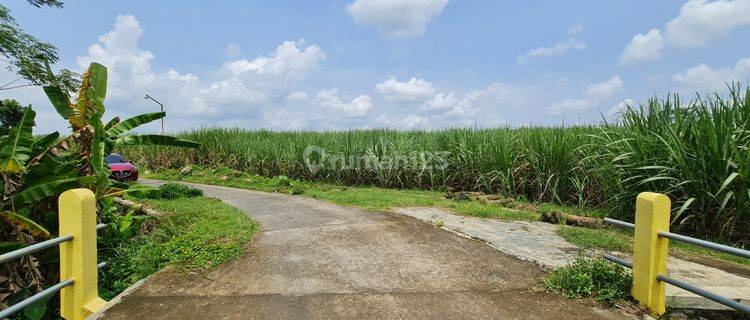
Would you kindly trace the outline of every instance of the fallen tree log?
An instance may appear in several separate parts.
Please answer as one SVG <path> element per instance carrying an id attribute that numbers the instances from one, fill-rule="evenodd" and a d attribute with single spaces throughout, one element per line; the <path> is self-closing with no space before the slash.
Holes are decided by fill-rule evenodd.
<path id="1" fill-rule="evenodd" d="M 546 211 L 541 213 L 540 221 L 547 222 L 557 224 L 561 224 L 584 227 L 591 228 L 598 228 L 602 227 L 603 223 L 602 219 L 581 216 L 573 215 L 558 211 Z"/>
<path id="2" fill-rule="evenodd" d="M 136 213 L 145 214 L 152 217 L 157 217 L 161 215 L 159 212 L 149 208 L 141 204 L 136 203 L 132 201 L 121 198 L 114 198 L 114 202 L 118 204 L 129 208 L 135 211 Z"/>

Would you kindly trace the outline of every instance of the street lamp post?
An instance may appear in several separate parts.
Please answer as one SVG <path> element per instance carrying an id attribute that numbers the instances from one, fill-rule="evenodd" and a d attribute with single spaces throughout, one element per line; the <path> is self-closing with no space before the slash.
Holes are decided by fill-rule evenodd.
<path id="1" fill-rule="evenodd" d="M 144 99 L 149 100 L 149 99 L 153 101 L 159 105 L 160 107 L 161 112 L 164 112 L 164 108 L 163 104 L 158 101 L 149 95 L 147 93 L 144 97 Z M 161 133 L 164 134 L 164 119 L 162 116 L 161 121 Z"/>

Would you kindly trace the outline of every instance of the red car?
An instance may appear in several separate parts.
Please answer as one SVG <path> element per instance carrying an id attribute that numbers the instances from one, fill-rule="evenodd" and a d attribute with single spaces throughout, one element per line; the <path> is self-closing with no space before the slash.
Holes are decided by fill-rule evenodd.
<path id="1" fill-rule="evenodd" d="M 127 160 L 122 156 L 118 154 L 111 154 L 105 157 L 105 161 L 109 164 L 111 173 L 110 178 L 119 181 L 137 181 L 138 177 L 138 171 L 137 167 Z"/>

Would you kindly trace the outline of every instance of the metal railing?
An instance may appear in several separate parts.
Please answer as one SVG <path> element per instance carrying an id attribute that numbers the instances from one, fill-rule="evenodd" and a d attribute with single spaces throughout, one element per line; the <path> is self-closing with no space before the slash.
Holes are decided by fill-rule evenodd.
<path id="1" fill-rule="evenodd" d="M 669 232 L 670 208 L 671 204 L 669 198 L 664 195 L 646 192 L 638 195 L 636 206 L 635 224 L 608 218 L 604 218 L 604 222 L 620 227 L 634 230 L 633 263 L 609 254 L 604 254 L 603 258 L 612 262 L 633 270 L 633 297 L 648 308 L 654 313 L 659 315 L 665 312 L 665 302 L 664 283 L 669 284 L 739 311 L 750 314 L 750 306 L 719 295 L 670 277 L 666 273 L 666 264 L 668 252 L 668 239 L 694 245 L 744 258 L 750 258 L 750 251 L 677 234 Z"/>
<path id="2" fill-rule="evenodd" d="M 98 293 L 93 296 L 97 298 L 86 300 L 90 291 L 98 292 L 97 270 L 107 266 L 106 262 L 96 263 L 96 232 L 104 228 L 107 224 L 96 224 L 95 228 L 91 228 L 96 219 L 95 197 L 89 189 L 76 189 L 64 192 L 60 197 L 59 204 L 60 236 L 0 255 L 0 264 L 40 251 L 56 246 L 60 246 L 60 277 L 64 280 L 37 293 L 7 308 L 0 311 L 0 319 L 5 319 L 33 304 L 61 291 L 61 316 L 66 319 L 83 319 L 101 307 L 105 301 L 98 298 Z M 81 286 L 83 290 L 71 290 L 74 285 Z M 71 244 L 75 240 L 75 245 Z"/>

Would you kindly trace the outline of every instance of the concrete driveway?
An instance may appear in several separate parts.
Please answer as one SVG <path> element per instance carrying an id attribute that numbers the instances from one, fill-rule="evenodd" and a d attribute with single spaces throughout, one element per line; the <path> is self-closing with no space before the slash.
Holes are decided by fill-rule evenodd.
<path id="1" fill-rule="evenodd" d="M 612 319 L 620 316 L 556 295 L 543 292 L 539 280 L 544 272 L 533 264 L 502 253 L 478 241 L 462 237 L 412 218 L 396 214 L 375 212 L 333 205 L 305 197 L 276 194 L 213 186 L 196 185 L 208 196 L 215 197 L 241 209 L 262 225 L 262 232 L 249 246 L 245 256 L 199 276 L 168 270 L 155 275 L 104 313 L 104 319 L 403 319 Z"/>

